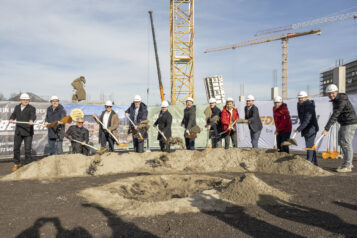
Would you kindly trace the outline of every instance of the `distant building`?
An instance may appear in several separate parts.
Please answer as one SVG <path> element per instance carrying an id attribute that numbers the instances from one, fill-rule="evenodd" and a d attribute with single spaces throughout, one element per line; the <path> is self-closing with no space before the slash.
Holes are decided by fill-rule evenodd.
<path id="1" fill-rule="evenodd" d="M 225 96 L 223 84 L 223 78 L 222 76 L 214 75 L 216 76 L 212 76 L 204 78 L 204 83 L 206 91 L 207 101 L 211 98 L 215 98 L 218 104 L 219 103 L 225 103 Z"/>
<path id="2" fill-rule="evenodd" d="M 338 87 L 340 92 L 344 92 L 348 94 L 357 93 L 357 60 L 355 60 L 345 64 L 341 64 L 327 71 L 321 73 L 320 78 L 320 91 L 324 96 L 328 95 L 325 92 L 326 87 L 330 84 L 336 84 Z"/>

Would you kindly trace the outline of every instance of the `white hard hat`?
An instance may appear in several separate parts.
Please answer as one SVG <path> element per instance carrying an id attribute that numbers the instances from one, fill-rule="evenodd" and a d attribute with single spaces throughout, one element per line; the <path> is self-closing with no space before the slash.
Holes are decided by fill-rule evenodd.
<path id="1" fill-rule="evenodd" d="M 113 105 L 112 101 L 109 100 L 105 102 L 105 106 L 113 106 Z"/>
<path id="2" fill-rule="evenodd" d="M 254 101 L 255 99 L 253 95 L 248 95 L 246 99 L 246 101 L 250 100 Z"/>
<path id="3" fill-rule="evenodd" d="M 162 101 L 161 106 L 162 107 L 168 107 L 169 105 L 170 104 L 166 101 Z"/>
<path id="4" fill-rule="evenodd" d="M 300 91 L 297 97 L 299 98 L 303 98 L 308 96 L 306 92 L 304 91 Z"/>
<path id="5" fill-rule="evenodd" d="M 141 96 L 140 95 L 135 95 L 134 98 L 134 100 L 132 101 L 137 102 L 141 102 L 142 100 Z"/>
<path id="6" fill-rule="evenodd" d="M 226 100 L 226 102 L 234 102 L 234 99 L 232 97 L 228 97 Z"/>
<path id="7" fill-rule="evenodd" d="M 56 96 L 51 96 L 50 101 L 50 102 L 54 100 L 58 100 L 60 99 Z"/>
<path id="8" fill-rule="evenodd" d="M 186 103 L 187 101 L 191 101 L 193 103 L 194 102 L 193 98 L 189 97 L 186 99 Z"/>
<path id="9" fill-rule="evenodd" d="M 338 91 L 338 87 L 334 84 L 329 84 L 331 85 L 328 85 L 326 89 L 326 93 L 337 92 Z"/>
<path id="10" fill-rule="evenodd" d="M 26 93 L 22 93 L 20 96 L 20 100 L 30 100 L 30 96 Z"/>
<path id="11" fill-rule="evenodd" d="M 210 98 L 209 101 L 209 103 L 216 103 L 216 99 L 214 98 Z"/>
<path id="12" fill-rule="evenodd" d="M 282 102 L 282 97 L 280 96 L 278 96 L 274 98 L 274 102 Z"/>

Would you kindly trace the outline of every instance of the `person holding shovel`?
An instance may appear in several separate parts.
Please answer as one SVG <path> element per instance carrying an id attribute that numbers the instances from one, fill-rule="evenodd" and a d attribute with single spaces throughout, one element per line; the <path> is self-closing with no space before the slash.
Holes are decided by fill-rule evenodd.
<path id="1" fill-rule="evenodd" d="M 138 153 L 143 153 L 144 151 L 144 139 L 147 138 L 147 133 L 145 130 L 141 130 L 137 127 L 141 124 L 142 121 L 146 121 L 147 119 L 148 113 L 147 106 L 143 103 L 140 95 L 136 95 L 134 98 L 133 102 L 129 108 L 125 111 L 125 116 L 129 118 L 130 124 L 129 131 L 132 132 L 134 151 Z"/>
<path id="2" fill-rule="evenodd" d="M 48 107 L 47 110 L 45 121 L 45 127 L 49 124 L 54 122 L 58 122 L 58 124 L 57 125 L 50 128 L 48 128 L 48 139 L 49 149 L 50 155 L 58 154 L 62 154 L 63 152 L 62 143 L 63 145 L 63 139 L 65 135 L 65 125 L 60 120 L 66 116 L 66 111 L 63 106 L 59 103 L 59 98 L 56 96 L 52 96 L 50 99 L 51 106 Z"/>
<path id="3" fill-rule="evenodd" d="M 209 138 L 211 139 L 212 148 L 220 148 L 221 146 L 221 139 L 219 135 L 221 122 L 220 121 L 221 115 L 221 111 L 216 105 L 216 99 L 214 98 L 210 98 L 209 101 L 209 107 L 207 107 L 204 113 L 205 113 L 206 119 L 206 126 L 205 126 L 207 129 L 209 134 Z"/>
<path id="4" fill-rule="evenodd" d="M 119 126 L 119 119 L 117 114 L 112 109 L 113 104 L 110 100 L 105 102 L 105 109 L 101 114 L 101 115 L 98 119 L 101 123 L 100 122 L 99 137 L 99 141 L 101 145 L 102 148 L 105 148 L 107 143 L 108 143 L 109 147 L 109 151 L 112 152 L 114 151 L 114 140 L 115 140 L 112 136 L 118 137 L 117 130 Z M 93 117 L 97 118 L 97 115 L 94 114 Z"/>
<path id="5" fill-rule="evenodd" d="M 9 122 L 14 123 L 16 119 L 16 121 L 29 122 L 25 124 L 16 124 L 14 139 L 14 155 L 13 162 L 14 160 L 14 165 L 12 169 L 13 172 L 17 170 L 21 166 L 20 155 L 20 148 L 23 140 L 25 147 L 25 164 L 30 162 L 31 159 L 32 141 L 34 133 L 34 129 L 33 124 L 36 119 L 36 108 L 29 104 L 30 102 L 30 98 L 28 94 L 24 93 L 20 95 L 20 99 L 21 103 L 15 106 L 14 110 L 10 117 Z"/>
<path id="6" fill-rule="evenodd" d="M 236 122 L 239 118 L 238 109 L 234 106 L 234 102 L 233 98 L 228 98 L 226 101 L 226 106 L 222 109 L 221 116 L 221 127 L 222 131 L 225 141 L 225 149 L 229 149 L 230 141 L 231 140 L 233 145 L 233 149 L 238 147 L 237 138 L 237 127 Z"/>
<path id="7" fill-rule="evenodd" d="M 290 137 L 292 129 L 292 123 L 289 111 L 286 103 L 283 103 L 282 97 L 278 96 L 274 98 L 274 102 L 273 113 L 276 129 L 275 133 L 277 145 L 279 152 L 284 152 L 289 153 L 289 146 L 282 146 L 283 141 L 288 141 Z"/>
<path id="8" fill-rule="evenodd" d="M 84 119 L 82 118 L 78 118 L 75 125 L 70 126 L 65 134 L 66 137 L 71 141 L 72 151 L 73 154 L 78 153 L 80 153 L 84 155 L 89 155 L 89 151 L 85 144 L 88 144 L 89 140 L 89 131 L 84 126 L 83 128 L 84 123 Z M 82 143 L 80 143 L 73 141 L 73 139 L 80 142 Z"/>
<path id="9" fill-rule="evenodd" d="M 331 84 L 326 88 L 326 92 L 328 95 L 333 105 L 333 112 L 328 121 L 324 129 L 323 134 L 326 136 L 332 125 L 337 121 L 341 126 L 339 131 L 338 140 L 339 145 L 340 145 L 344 155 L 344 161 L 342 165 L 335 171 L 340 172 L 352 172 L 353 164 L 352 165 L 353 157 L 353 148 L 352 143 L 355 133 L 357 129 L 357 118 L 356 113 L 346 93 L 338 93 L 338 88 L 335 84 Z"/>
<path id="10" fill-rule="evenodd" d="M 161 104 L 161 110 L 158 119 L 154 122 L 154 127 L 158 127 L 159 132 L 158 133 L 157 139 L 159 140 L 160 148 L 162 152 L 170 152 L 170 145 L 168 141 L 168 140 L 171 136 L 172 115 L 171 114 L 168 110 L 169 105 L 167 101 L 163 101 Z"/>
<path id="11" fill-rule="evenodd" d="M 246 99 L 245 114 L 245 118 L 248 122 L 248 125 L 250 132 L 252 147 L 254 148 L 258 148 L 258 143 L 259 139 L 263 126 L 260 118 L 259 113 L 258 107 L 254 105 L 254 103 L 255 99 L 253 95 L 248 95 Z"/>
<path id="12" fill-rule="evenodd" d="M 318 132 L 319 128 L 316 116 L 315 108 L 315 104 L 313 100 L 309 100 L 306 91 L 300 91 L 298 95 L 298 102 L 297 107 L 298 115 L 300 123 L 299 127 L 295 131 L 297 134 L 301 132 L 301 136 L 303 136 L 306 144 L 306 148 L 312 148 L 314 144 L 317 132 Z M 316 155 L 316 150 L 307 150 L 307 160 L 313 163 L 317 166 L 318 165 Z"/>
<path id="13" fill-rule="evenodd" d="M 182 121 L 181 124 L 185 129 L 184 135 L 186 148 L 188 150 L 194 150 L 195 148 L 195 140 L 194 135 L 196 134 L 191 134 L 190 129 L 191 129 L 196 126 L 196 106 L 192 104 L 194 103 L 193 98 L 189 97 L 186 100 L 186 107 L 184 110 L 184 116 Z"/>

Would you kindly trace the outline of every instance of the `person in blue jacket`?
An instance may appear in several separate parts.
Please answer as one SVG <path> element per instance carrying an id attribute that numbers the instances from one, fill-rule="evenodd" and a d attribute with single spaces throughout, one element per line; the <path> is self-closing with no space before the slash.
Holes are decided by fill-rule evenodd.
<path id="1" fill-rule="evenodd" d="M 60 120 L 66 116 L 66 111 L 63 106 L 59 103 L 59 98 L 56 96 L 52 96 L 50 100 L 51 104 L 52 105 L 47 108 L 47 111 L 45 121 L 45 125 L 58 121 L 58 125 L 54 126 L 55 127 L 48 128 L 48 139 L 49 149 L 50 155 L 58 154 L 62 154 L 63 152 L 63 139 L 65 135 L 65 126 Z"/>
<path id="2" fill-rule="evenodd" d="M 300 123 L 299 127 L 294 131 L 297 133 L 301 133 L 305 140 L 306 148 L 312 148 L 314 144 L 317 132 L 318 132 L 319 128 L 316 116 L 315 108 L 315 104 L 313 100 L 309 100 L 306 91 L 300 91 L 298 95 L 298 102 L 297 107 L 298 115 Z M 316 150 L 307 150 L 307 160 L 318 166 L 316 155 Z"/>
<path id="3" fill-rule="evenodd" d="M 136 95 L 133 102 L 129 108 L 125 111 L 125 116 L 128 117 L 134 122 L 135 126 L 130 123 L 130 125 L 129 130 L 134 132 L 133 135 L 133 141 L 134 151 L 140 153 L 144 152 L 144 139 L 147 138 L 147 132 L 143 130 L 139 131 L 142 137 L 141 139 L 138 135 L 137 127 L 142 121 L 147 120 L 148 113 L 147 106 L 143 103 L 141 98 L 140 95 Z"/>

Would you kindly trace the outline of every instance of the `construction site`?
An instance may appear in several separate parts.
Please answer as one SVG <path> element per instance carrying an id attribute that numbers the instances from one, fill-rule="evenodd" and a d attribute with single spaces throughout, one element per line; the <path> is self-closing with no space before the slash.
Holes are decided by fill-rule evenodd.
<path id="1" fill-rule="evenodd" d="M 294 58 L 289 64 L 289 44 L 300 39 L 323 37 L 324 27 L 342 22 L 357 32 L 357 6 L 347 6 L 345 10 L 332 9 L 326 14 L 314 14 L 315 19 L 300 20 L 290 25 L 265 23 L 256 28 L 250 40 L 235 41 L 230 33 L 220 35 L 217 45 L 200 44 L 196 37 L 207 26 L 201 23 L 216 16 L 200 15 L 195 21 L 196 12 L 204 5 L 196 0 L 167 0 L 165 11 L 153 2 L 153 7 L 144 10 L 148 36 L 143 42 L 148 45 L 148 61 L 155 66 L 153 71 L 155 85 L 151 87 L 150 81 L 138 83 L 133 79 L 126 78 L 109 86 L 115 90 L 123 85 L 128 85 L 145 95 L 123 89 L 123 101 L 101 93 L 99 100 L 90 100 L 88 96 L 101 86 L 90 76 L 78 76 L 65 84 L 73 89 L 72 100 L 61 100 L 55 95 L 48 100 L 40 88 L 45 82 L 41 82 L 34 93 L 20 93 L 0 102 L 0 237 L 263 237 L 357 237 L 357 169 L 357 153 L 353 154 L 349 173 L 338 172 L 346 156 L 339 141 L 342 124 L 333 123 L 324 137 L 324 129 L 335 109 L 330 102 L 328 89 L 333 82 L 339 88 L 334 92 L 348 96 L 352 108 L 357 109 L 357 60 L 340 61 L 332 68 L 329 60 L 324 61 L 330 67 L 318 66 L 312 69 L 318 75 L 310 94 L 309 82 L 297 83 L 298 71 L 294 65 L 301 64 Z M 243 48 L 251 49 L 268 47 L 270 42 L 282 42 L 279 51 L 273 50 L 261 56 L 272 62 L 276 53 L 280 58 L 281 70 L 254 64 L 254 70 L 273 71 L 273 85 L 270 79 L 263 79 L 255 86 L 253 78 L 231 79 L 219 65 L 231 64 L 229 52 L 237 52 Z M 301 90 L 308 89 L 305 97 L 313 100 L 318 126 L 312 148 L 308 146 L 305 138 L 297 132 L 302 122 L 295 92 L 299 86 Z M 231 119 L 227 129 L 221 129 L 219 136 L 236 131 L 232 146 L 223 138 L 221 144 L 215 146 L 208 122 L 210 118 L 206 113 L 213 102 L 230 114 Z M 277 144 L 277 126 L 273 107 L 278 97 L 289 108 L 290 134 L 285 142 L 290 151 L 283 152 Z M 67 135 L 61 143 L 61 153 L 51 155 L 49 130 L 61 124 L 66 132 L 75 125 L 86 130 L 86 141 L 79 141 Z M 15 146 L 19 123 L 33 126 L 31 159 L 27 160 L 26 148 L 22 145 L 20 164 L 15 161 Z M 246 114 L 247 101 L 253 101 L 259 112 L 258 119 L 262 126 L 257 148 L 253 148 L 253 135 Z M 26 99 L 35 107 L 36 120 L 25 122 L 13 117 L 18 106 L 21 114 L 26 108 L 21 106 Z M 111 15 L 113 5 L 107 8 L 98 8 L 98 18 L 89 23 L 96 27 L 96 21 L 119 24 Z M 48 121 L 48 108 L 53 102 L 61 102 L 65 115 L 53 122 Z M 184 125 L 188 101 L 194 105 L 197 133 Z M 165 112 L 164 107 L 172 114 L 169 137 L 156 125 Z M 214 57 L 215 53 L 220 60 L 227 58 L 226 62 L 210 62 L 206 68 L 212 68 L 204 74 L 198 73 L 203 64 L 194 58 Z M 162 57 L 164 47 L 160 35 L 164 32 L 169 34 L 167 58 Z M 145 119 L 137 124 L 142 104 L 147 110 Z M 135 28 L 137 14 L 132 13 L 125 22 L 134 21 L 128 28 Z M 77 142 L 88 149 L 87 153 L 73 151 Z M 117 117 L 117 126 L 114 131 L 109 130 L 112 119 L 114 113 Z M 236 23 L 227 14 L 217 16 L 230 24 Z M 310 151 L 316 154 L 318 160 L 314 163 L 306 158 Z M 104 132 L 111 136 L 112 144 L 102 143 Z M 357 150 L 357 136 L 353 133 L 352 149 Z M 234 66 L 232 72 L 251 70 L 244 67 Z M 188 138 L 195 140 L 194 149 L 189 148 Z M 125 35 L 142 50 L 134 37 Z M 120 11 L 127 10 L 137 3 L 130 3 Z M 232 118 L 235 109 L 241 122 Z M 59 18 L 53 17 L 48 20 L 59 24 Z M 292 81 L 288 72 L 289 66 L 293 68 Z M 92 11 L 92 5 L 78 11 Z M 109 70 L 105 77 L 119 72 Z M 234 105 L 234 109 L 228 110 L 229 101 Z M 170 147 L 165 152 L 162 141 Z M 130 61 L 141 64 L 134 56 Z M 69 11 L 81 9 L 72 5 Z M 299 54 L 298 48 L 293 48 L 293 54 Z M 138 142 L 142 142 L 142 152 L 138 148 Z M 59 80 L 55 76 L 53 89 Z M 124 61 L 129 70 L 130 60 Z M 210 33 L 222 30 L 211 28 Z M 260 95 L 261 89 L 269 93 Z M 76 47 L 87 44 L 81 41 Z M 112 110 L 106 118 L 106 110 Z M 163 30 L 161 25 L 170 26 Z M 73 23 L 81 18 L 73 18 Z M 299 47 L 304 46 L 299 40 Z"/>

